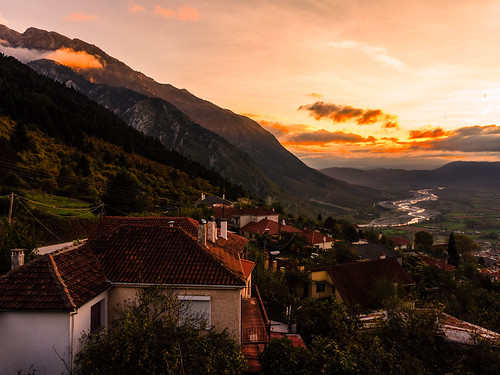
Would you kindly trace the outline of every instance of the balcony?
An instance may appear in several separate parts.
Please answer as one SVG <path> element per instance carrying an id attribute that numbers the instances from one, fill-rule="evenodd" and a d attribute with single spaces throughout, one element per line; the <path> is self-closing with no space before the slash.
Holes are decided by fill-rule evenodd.
<path id="1" fill-rule="evenodd" d="M 270 333 L 270 323 L 259 293 L 257 286 L 253 284 L 252 289 L 252 297 L 248 298 L 242 299 L 242 327 L 241 338 L 242 352 L 247 358 L 249 367 L 247 372 L 258 372 L 260 368 L 258 360 L 258 355 L 265 347 L 269 343 Z"/>

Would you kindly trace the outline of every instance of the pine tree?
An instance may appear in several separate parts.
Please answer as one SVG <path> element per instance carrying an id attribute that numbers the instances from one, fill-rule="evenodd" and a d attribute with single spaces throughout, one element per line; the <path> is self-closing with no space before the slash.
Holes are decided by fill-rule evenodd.
<path id="1" fill-rule="evenodd" d="M 460 256 L 456 247 L 454 236 L 453 232 L 452 232 L 449 237 L 448 245 L 447 246 L 448 260 L 448 264 L 455 265 L 457 268 L 460 262 Z"/>

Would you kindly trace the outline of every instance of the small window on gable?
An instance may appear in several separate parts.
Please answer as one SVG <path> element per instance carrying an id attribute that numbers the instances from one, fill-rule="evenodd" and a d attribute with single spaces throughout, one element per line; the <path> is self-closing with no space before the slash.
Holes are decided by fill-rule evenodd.
<path id="1" fill-rule="evenodd" d="M 211 327 L 211 296 L 200 296 L 184 295 L 178 297 L 181 302 L 180 320 L 181 324 L 185 321 L 191 319 L 197 320 L 202 318 L 205 322 L 207 329 Z"/>
<path id="2" fill-rule="evenodd" d="M 94 333 L 100 330 L 104 325 L 104 299 L 91 306 L 90 333 Z"/>
<path id="3" fill-rule="evenodd" d="M 316 285 L 316 293 L 320 293 L 325 292 L 326 286 L 326 282 L 322 281 L 323 282 L 317 282 Z"/>

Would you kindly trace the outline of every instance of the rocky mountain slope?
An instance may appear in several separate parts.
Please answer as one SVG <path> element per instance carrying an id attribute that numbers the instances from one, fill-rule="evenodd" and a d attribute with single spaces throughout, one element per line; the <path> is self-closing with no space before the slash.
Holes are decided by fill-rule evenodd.
<path id="1" fill-rule="evenodd" d="M 256 184 L 250 190 L 260 189 L 260 195 L 264 196 L 269 192 L 272 198 L 276 199 L 276 192 L 268 186 L 271 180 L 283 193 L 294 196 L 300 196 L 310 204 L 326 209 L 335 210 L 366 208 L 379 196 L 379 192 L 359 186 L 354 186 L 327 176 L 307 166 L 283 147 L 274 136 L 262 128 L 259 124 L 248 118 L 219 107 L 190 93 L 186 90 L 176 88 L 171 85 L 159 83 L 110 56 L 97 47 L 77 39 L 70 39 L 57 33 L 31 28 L 21 34 L 9 29 L 0 25 L 0 39 L 10 48 L 27 48 L 33 51 L 53 51 L 64 47 L 76 51 L 84 51 L 99 61 L 101 68 L 72 68 L 90 82 L 129 89 L 146 96 L 162 99 L 171 104 L 184 113 L 194 122 L 222 137 L 248 155 L 260 171 L 246 176 L 240 181 L 244 186 Z M 138 123 L 138 119 L 151 116 L 140 114 L 147 102 L 142 102 L 139 107 L 136 103 L 127 115 L 132 125 Z M 247 180 L 249 176 L 257 176 L 260 172 L 266 178 L 258 181 Z M 159 102 L 148 101 L 146 107 L 165 106 Z M 229 179 L 229 171 L 224 172 L 218 167 L 222 174 Z M 171 138 L 176 132 L 167 135 Z M 166 115 L 165 122 L 169 121 Z"/>

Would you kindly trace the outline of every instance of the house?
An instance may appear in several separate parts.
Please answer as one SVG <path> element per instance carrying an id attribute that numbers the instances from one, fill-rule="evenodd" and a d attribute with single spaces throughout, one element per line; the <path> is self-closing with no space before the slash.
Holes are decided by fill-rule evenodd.
<path id="1" fill-rule="evenodd" d="M 396 250 L 403 251 L 409 250 L 411 247 L 411 241 L 401 237 L 394 237 L 396 236 L 388 238 L 394 243 Z"/>
<path id="2" fill-rule="evenodd" d="M 32 262 L 17 268 L 0 278 L 0 330 L 2 337 L 0 344 L 0 373 L 14 373 L 33 364 L 38 373 L 60 373 L 66 371 L 59 355 L 72 370 L 73 358 L 80 348 L 78 340 L 82 333 L 99 329 L 113 319 L 114 307 L 135 298 L 138 289 L 150 285 L 158 285 L 172 288 L 180 300 L 187 301 L 192 312 L 201 313 L 209 325 L 221 330 L 226 329 L 242 346 L 269 341 L 268 321 L 260 299 L 252 293 L 251 274 L 255 264 L 242 258 L 242 252 L 248 241 L 242 237 L 229 233 L 224 225 L 219 230 L 213 222 L 198 222 L 188 218 L 130 218 L 108 217 L 103 219 L 85 244 L 44 255 Z M 257 334 L 250 337 L 244 333 L 252 330 L 258 324 Z M 253 316 L 250 324 L 243 319 L 247 316 Z"/>
<path id="3" fill-rule="evenodd" d="M 277 236 L 284 232 L 289 233 L 295 233 L 299 234 L 302 232 L 300 230 L 292 226 L 286 225 L 284 221 L 281 224 L 275 221 L 267 219 L 263 219 L 258 222 L 250 222 L 240 229 L 241 235 L 246 238 L 252 241 L 256 240 L 257 236 L 267 235 L 272 236 Z"/>
<path id="4" fill-rule="evenodd" d="M 455 271 L 456 267 L 454 265 L 448 264 L 446 260 L 443 260 L 435 259 L 431 257 L 424 255 L 418 255 L 418 258 L 425 264 L 429 266 L 434 266 L 445 271 Z"/>
<path id="5" fill-rule="evenodd" d="M 212 208 L 215 206 L 225 206 L 232 207 L 233 203 L 225 198 L 225 194 L 224 193 L 222 198 L 215 196 L 206 196 L 203 192 L 201 195 L 201 199 L 196 202 L 195 205 L 197 206 L 201 205 L 205 205 L 210 208 Z"/>
<path id="6" fill-rule="evenodd" d="M 80 349 L 79 339 L 82 332 L 93 331 L 107 324 L 108 293 L 111 286 L 95 256 L 89 248 L 80 246 L 67 248 L 58 252 L 44 255 L 29 263 L 14 269 L 0 279 L 0 374 L 14 374 L 21 369 L 26 370 L 32 364 L 37 372 L 43 374 L 66 373 L 65 362 L 71 369 L 74 356 Z"/>
<path id="7" fill-rule="evenodd" d="M 357 244 L 352 247 L 355 253 L 359 255 L 359 260 L 372 260 L 390 258 L 396 258 L 401 265 L 402 263 L 402 254 L 377 244 L 368 243 L 366 244 Z"/>
<path id="8" fill-rule="evenodd" d="M 334 266 L 320 268 L 313 270 L 310 274 L 310 283 L 309 296 L 318 298 L 334 296 L 339 302 L 344 302 L 354 305 L 358 305 L 363 309 L 371 309 L 380 307 L 376 297 L 377 288 L 384 287 L 389 283 L 391 287 L 400 286 L 406 288 L 414 284 L 413 280 L 395 258 L 388 258 L 369 261 L 360 261 L 341 264 Z"/>
<path id="9" fill-rule="evenodd" d="M 278 223 L 279 219 L 279 214 L 273 210 L 264 207 L 246 208 L 241 208 L 222 206 L 213 206 L 214 215 L 217 220 L 227 220 L 229 227 L 233 230 L 239 233 L 241 228 L 252 222 L 259 222 L 264 219 L 267 219 Z"/>
<path id="10" fill-rule="evenodd" d="M 306 238 L 307 243 L 319 249 L 326 250 L 331 249 L 333 245 L 335 240 L 331 237 L 318 231 L 304 230 L 303 229 L 302 234 Z"/>

